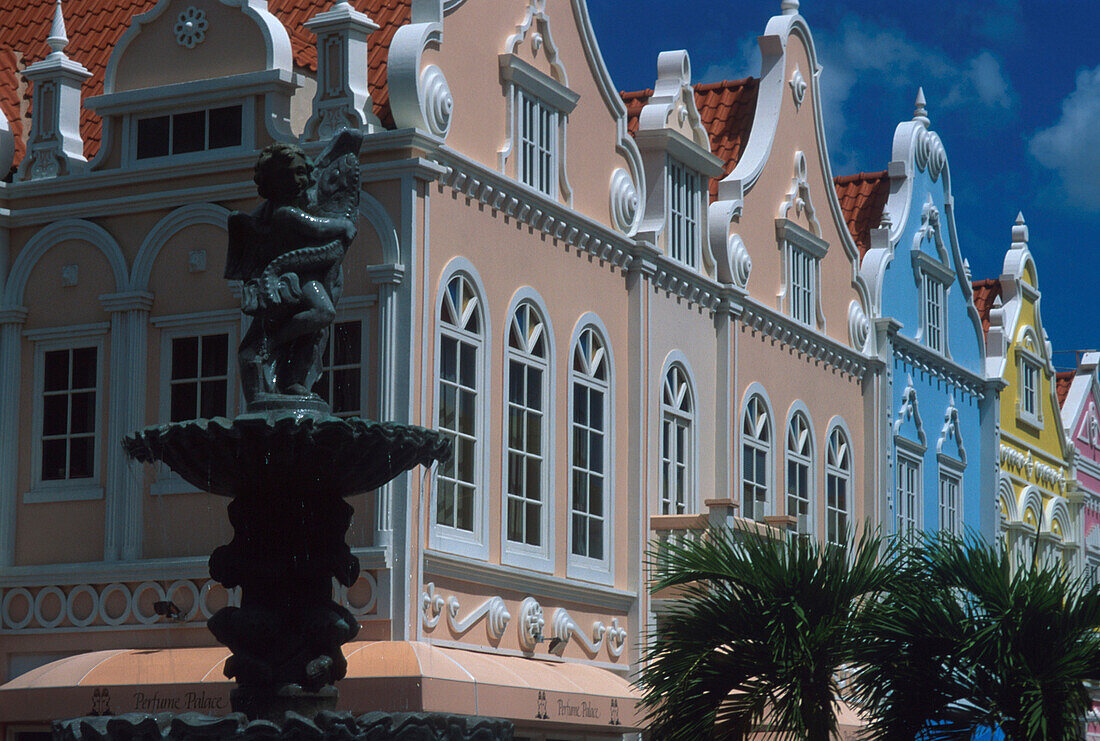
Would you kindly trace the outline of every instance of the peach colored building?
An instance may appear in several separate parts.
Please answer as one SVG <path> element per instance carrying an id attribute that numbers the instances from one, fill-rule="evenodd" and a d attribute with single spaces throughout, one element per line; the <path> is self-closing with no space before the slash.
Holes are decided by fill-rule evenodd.
<path id="1" fill-rule="evenodd" d="M 836 540 L 847 525 L 882 518 L 873 418 L 883 364 L 876 358 L 858 252 L 836 197 L 823 130 L 817 61 L 811 31 L 791 0 L 763 31 L 761 77 L 694 88 L 686 52 L 661 53 L 654 89 L 620 98 L 600 57 L 583 0 L 325 0 L 136 0 L 130 4 L 83 0 L 80 33 L 66 34 L 61 11 L 20 0 L 0 20 L 20 58 L 0 59 L 0 72 L 22 96 L 0 100 L 0 153 L 10 150 L 17 173 L 0 190 L 0 671 L 0 725 L 18 741 L 56 715 L 147 710 L 225 711 L 228 687 L 204 619 L 235 596 L 208 580 L 206 554 L 230 537 L 224 500 L 192 489 L 165 469 L 135 467 L 124 458 L 118 439 L 145 424 L 242 411 L 233 349 L 243 333 L 234 287 L 223 280 L 227 214 L 256 204 L 251 168 L 258 150 L 271 141 L 299 141 L 312 154 L 343 124 L 366 130 L 360 232 L 344 264 L 345 284 L 320 392 L 338 412 L 426 425 L 452 434 L 453 461 L 353 498 L 356 516 L 348 538 L 364 568 L 358 584 L 336 593 L 361 620 L 341 700 L 349 710 L 403 708 L 490 713 L 513 719 L 522 738 L 609 739 L 641 727 L 628 679 L 657 606 L 648 597 L 642 559 L 651 539 L 741 520 Z M 158 615 L 156 603 L 172 602 L 179 614 Z"/>

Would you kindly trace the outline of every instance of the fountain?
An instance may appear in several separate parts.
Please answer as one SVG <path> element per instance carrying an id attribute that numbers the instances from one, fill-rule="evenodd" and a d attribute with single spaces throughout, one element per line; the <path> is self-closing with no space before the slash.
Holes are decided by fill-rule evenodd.
<path id="1" fill-rule="evenodd" d="M 358 717 L 336 711 L 338 681 L 348 668 L 340 647 L 355 637 L 359 626 L 349 611 L 331 599 L 333 579 L 349 588 L 359 575 L 359 563 L 344 540 L 353 512 L 345 497 L 377 488 L 414 467 L 448 459 L 451 441 L 440 433 L 415 426 L 334 417 L 328 405 L 310 390 L 321 375 L 323 355 L 342 286 L 341 262 L 357 231 L 360 132 L 344 130 L 335 137 L 314 164 L 294 145 L 274 144 L 264 150 L 256 165 L 255 180 L 264 203 L 251 214 L 230 214 L 226 278 L 242 281 L 242 309 L 252 320 L 238 350 L 246 412 L 233 419 L 199 419 L 150 427 L 127 435 L 122 444 L 131 457 L 144 463 L 163 462 L 197 488 L 232 499 L 227 511 L 235 532 L 231 542 L 216 549 L 209 560 L 210 576 L 227 588 L 241 587 L 240 605 L 222 608 L 207 623 L 215 638 L 232 651 L 224 672 L 238 684 L 231 694 L 232 715 L 216 719 L 193 713 L 80 718 L 54 723 L 55 741 L 90 741 L 132 739 L 329 739 L 342 741 L 512 739 L 512 724 L 496 719 L 424 713 L 371 713 Z"/>

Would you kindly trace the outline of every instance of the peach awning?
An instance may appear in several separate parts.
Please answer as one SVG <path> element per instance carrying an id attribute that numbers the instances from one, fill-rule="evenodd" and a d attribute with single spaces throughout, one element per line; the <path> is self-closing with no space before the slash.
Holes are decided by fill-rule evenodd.
<path id="1" fill-rule="evenodd" d="M 615 735 L 640 730 L 641 716 L 634 707 L 640 696 L 623 676 L 602 668 L 585 664 L 478 652 L 420 642 L 353 642 L 343 647 L 348 660 L 348 676 L 339 683 L 341 709 L 357 713 L 373 710 L 445 712 L 506 718 L 525 728 L 584 729 L 585 733 L 602 732 Z M 7 721 L 41 722 L 99 712 L 201 712 L 217 715 L 229 712 L 229 693 L 233 686 L 221 673 L 229 650 L 222 648 L 182 648 L 154 650 L 106 650 L 69 657 L 32 670 L 0 687 L 0 716 Z"/>

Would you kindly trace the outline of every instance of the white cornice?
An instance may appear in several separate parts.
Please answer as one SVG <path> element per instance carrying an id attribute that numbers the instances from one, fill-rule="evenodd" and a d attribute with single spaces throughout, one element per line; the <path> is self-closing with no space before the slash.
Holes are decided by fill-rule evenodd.
<path id="1" fill-rule="evenodd" d="M 952 360 L 931 350 L 922 344 L 906 336 L 899 334 L 895 331 L 890 334 L 895 353 L 907 362 L 941 379 L 957 385 L 978 398 L 983 398 L 986 384 L 985 377 L 961 366 Z"/>
<path id="2" fill-rule="evenodd" d="M 485 586 L 586 605 L 619 612 L 626 612 L 633 608 L 638 598 L 638 593 L 615 589 L 602 585 L 531 572 L 527 570 L 466 559 L 462 557 L 431 550 L 424 550 L 424 572 L 428 574 L 474 583 Z"/>
<path id="3" fill-rule="evenodd" d="M 810 356 L 841 372 L 861 380 L 866 372 L 882 362 L 866 356 L 827 336 L 819 333 L 751 297 L 745 297 L 742 301 L 741 321 L 752 329 L 763 333 L 802 353 Z"/>

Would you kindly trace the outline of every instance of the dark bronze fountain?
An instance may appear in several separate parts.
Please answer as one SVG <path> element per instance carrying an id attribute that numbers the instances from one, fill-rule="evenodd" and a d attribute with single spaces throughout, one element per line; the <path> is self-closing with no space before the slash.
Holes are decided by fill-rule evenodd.
<path id="1" fill-rule="evenodd" d="M 265 149 L 256 165 L 255 180 L 264 203 L 251 214 L 231 213 L 226 278 L 242 281 L 242 309 L 252 320 L 238 351 L 246 412 L 233 419 L 199 419 L 150 427 L 128 435 L 122 443 L 129 456 L 146 464 L 161 461 L 198 489 L 233 498 L 227 510 L 235 532 L 231 542 L 214 550 L 209 563 L 211 577 L 227 588 L 241 587 L 240 606 L 224 607 L 207 622 L 213 635 L 232 651 L 224 672 L 238 684 L 231 694 L 233 715 L 222 718 L 133 714 L 113 718 L 79 718 L 54 724 L 56 741 L 115 739 L 329 739 L 342 741 L 512 739 L 511 724 L 494 719 L 428 714 L 371 713 L 357 718 L 336 711 L 337 683 L 348 668 L 340 647 L 355 637 L 359 626 L 349 611 L 331 599 L 333 579 L 350 588 L 359 575 L 359 563 L 344 540 L 353 512 L 345 497 L 375 489 L 414 467 L 448 459 L 451 441 L 440 433 L 415 426 L 334 417 L 328 405 L 310 390 L 321 375 L 324 352 L 342 288 L 342 260 L 357 231 L 360 132 L 343 130 L 314 164 L 294 145 L 276 144 Z"/>

